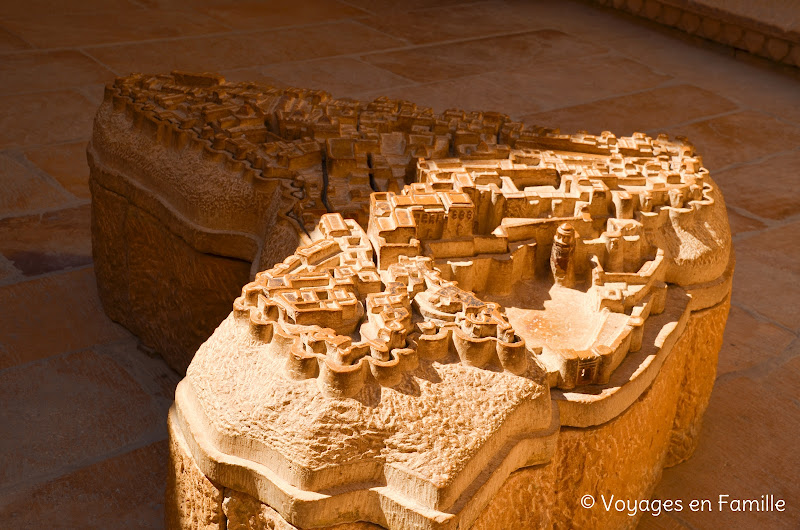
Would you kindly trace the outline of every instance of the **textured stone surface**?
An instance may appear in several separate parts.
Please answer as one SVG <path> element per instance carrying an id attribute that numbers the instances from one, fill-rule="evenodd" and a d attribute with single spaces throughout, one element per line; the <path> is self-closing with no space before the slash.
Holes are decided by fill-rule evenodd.
<path id="1" fill-rule="evenodd" d="M 172 431 L 173 427 L 170 423 L 170 434 L 169 438 L 170 452 L 167 475 L 165 518 L 166 527 L 170 529 L 193 528 L 205 530 L 225 530 L 226 522 L 222 507 L 223 497 L 223 490 L 215 485 L 205 477 L 191 458 L 182 437 L 176 437 Z"/>
<path id="2" fill-rule="evenodd" d="M 161 352 L 174 369 L 182 371 L 191 359 L 191 354 L 207 337 L 207 330 L 214 327 L 227 313 L 231 302 L 249 275 L 250 264 L 242 261 L 199 252 L 147 213 L 113 192 L 93 186 L 93 255 L 96 262 L 104 264 L 97 272 L 99 294 L 109 317 L 123 323 L 147 345 Z M 152 296 L 167 284 L 174 290 L 171 296 Z M 161 259 L 165 249 L 169 249 L 169 260 Z M 199 298 L 189 294 L 193 289 L 202 294 Z"/>
<path id="3" fill-rule="evenodd" d="M 248 495 L 232 490 L 226 489 L 223 504 L 223 508 L 227 521 L 227 530 L 294 530 L 296 527 L 287 522 L 274 510 L 267 505 L 261 503 L 256 499 Z M 358 522 L 354 523 L 347 523 L 324 527 L 315 527 L 319 530 L 379 530 L 380 526 L 365 522 Z"/>

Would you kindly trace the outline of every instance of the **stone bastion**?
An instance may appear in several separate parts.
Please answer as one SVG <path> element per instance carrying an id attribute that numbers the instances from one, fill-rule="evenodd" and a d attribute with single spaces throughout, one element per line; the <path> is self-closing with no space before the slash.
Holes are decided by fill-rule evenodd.
<path id="1" fill-rule="evenodd" d="M 407 102 L 380 98 L 368 103 L 335 99 L 321 91 L 271 88 L 249 83 L 228 84 L 217 75 L 177 73 L 129 76 L 107 87 L 88 152 L 91 171 L 93 248 L 99 291 L 106 311 L 185 374 L 169 417 L 171 459 L 167 495 L 167 523 L 170 528 L 447 528 L 632 527 L 637 520 L 624 513 L 580 506 L 582 494 L 646 499 L 665 468 L 691 456 L 713 383 L 728 309 L 734 261 L 723 197 L 691 144 L 684 138 L 574 134 L 528 126 L 499 113 L 450 111 L 439 114 Z"/>

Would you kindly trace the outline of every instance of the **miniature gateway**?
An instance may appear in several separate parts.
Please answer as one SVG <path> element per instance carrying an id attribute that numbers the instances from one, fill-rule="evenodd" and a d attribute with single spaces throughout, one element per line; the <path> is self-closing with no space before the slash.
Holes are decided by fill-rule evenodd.
<path id="1" fill-rule="evenodd" d="M 604 508 L 599 498 L 647 499 L 664 468 L 690 456 L 713 383 L 729 301 L 733 263 L 728 224 L 721 195 L 689 143 L 664 138 L 569 135 L 524 127 L 499 114 L 448 112 L 440 116 L 406 103 L 379 99 L 369 104 L 331 99 L 323 93 L 226 84 L 214 76 L 177 75 L 121 79 L 107 90 L 90 149 L 98 280 L 108 312 L 159 345 L 183 336 L 172 356 L 202 336 L 205 299 L 221 304 L 233 283 L 262 268 L 232 304 L 233 310 L 195 354 L 170 412 L 171 462 L 166 500 L 169 527 L 240 528 L 479 528 L 544 527 L 560 522 L 577 527 L 634 526 L 638 518 Z M 161 269 L 179 279 L 150 312 L 136 313 L 151 302 L 143 288 L 158 284 Z M 168 324 L 154 320 L 171 311 L 168 322 L 193 330 L 160 332 Z M 580 505 L 583 494 L 597 499 L 593 508 Z"/>

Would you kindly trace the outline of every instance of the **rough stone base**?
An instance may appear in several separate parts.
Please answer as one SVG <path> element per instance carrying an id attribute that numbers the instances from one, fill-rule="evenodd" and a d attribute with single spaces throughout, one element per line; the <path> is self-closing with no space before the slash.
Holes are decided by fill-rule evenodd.
<path id="1" fill-rule="evenodd" d="M 96 168 L 91 181 L 92 203 L 92 242 L 99 295 L 108 316 L 128 329 L 146 345 L 161 353 L 169 365 L 178 372 L 184 373 L 196 350 L 230 311 L 232 303 L 250 277 L 251 262 L 200 252 L 170 230 L 156 218 L 120 195 L 98 184 Z"/>
<path id="2" fill-rule="evenodd" d="M 711 308 L 693 313 L 683 334 L 677 342 L 651 387 L 620 416 L 602 425 L 591 428 L 562 428 L 553 461 L 545 465 L 522 469 L 512 474 L 471 527 L 478 529 L 519 528 L 549 528 L 568 521 L 572 528 L 634 528 L 640 516 L 603 508 L 603 499 L 648 499 L 661 476 L 663 468 L 687 459 L 694 449 L 703 413 L 708 403 L 716 372 L 716 362 L 730 305 L 727 299 Z M 187 528 L 195 525 L 181 526 L 179 521 L 191 521 L 190 514 L 209 514 L 208 521 L 224 511 L 229 529 L 295 528 L 270 507 L 243 493 L 225 489 L 224 500 L 220 503 L 220 491 L 204 478 L 183 472 L 177 482 L 172 478 L 167 494 L 168 528 Z M 195 473 L 199 471 L 188 455 L 187 448 L 173 439 L 171 446 L 173 460 Z M 378 527 L 370 523 L 357 523 L 333 528 L 359 530 Z M 586 494 L 594 496 L 595 506 L 589 509 L 581 507 L 581 497 Z M 174 513 L 182 514 L 186 519 L 175 519 Z M 193 483 L 198 485 L 193 489 L 185 487 Z M 177 464 L 171 471 L 179 472 Z"/>
<path id="3" fill-rule="evenodd" d="M 170 453 L 167 478 L 165 516 L 166 528 L 186 528 L 210 530 L 228 528 L 222 506 L 223 500 L 223 490 L 215 485 L 204 476 L 191 457 L 182 437 L 174 435 L 173 424 L 169 423 L 169 441 Z"/>

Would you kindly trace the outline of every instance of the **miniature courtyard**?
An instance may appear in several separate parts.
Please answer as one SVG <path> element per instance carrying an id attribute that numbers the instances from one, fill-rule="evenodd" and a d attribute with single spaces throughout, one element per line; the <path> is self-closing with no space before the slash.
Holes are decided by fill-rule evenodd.
<path id="1" fill-rule="evenodd" d="M 276 17 L 265 7 L 121 5 L 56 9 L 3 7 L 2 64 L 7 78 L 0 101 L 6 126 L 0 133 L 3 193 L 0 197 L 0 349 L 6 430 L 0 513 L 19 526 L 161 527 L 167 464 L 166 414 L 180 376 L 124 329 L 107 319 L 97 296 L 90 237 L 88 173 L 85 149 L 106 82 L 132 71 L 217 70 L 229 80 L 323 89 L 338 97 L 373 98 L 385 95 L 430 106 L 440 112 L 452 107 L 502 112 L 528 124 L 625 136 L 635 132 L 689 136 L 727 201 L 737 260 L 732 306 L 714 389 L 696 453 L 686 462 L 666 470 L 653 498 L 678 499 L 716 498 L 720 494 L 749 499 L 768 493 L 788 500 L 788 514 L 682 513 L 643 518 L 639 527 L 792 526 L 797 517 L 796 455 L 790 451 L 799 424 L 797 406 L 797 313 L 790 309 L 796 293 L 793 243 L 796 239 L 798 201 L 793 192 L 800 139 L 800 100 L 797 77 L 754 58 L 733 58 L 717 45 L 702 46 L 666 29 L 582 4 L 483 2 L 432 7 L 412 4 L 405 13 L 372 3 L 324 3 Z M 593 282 L 583 273 L 568 287 L 531 281 L 515 292 L 491 292 L 464 269 L 459 282 L 476 281 L 470 288 L 507 308 L 509 322 L 530 341 L 542 327 L 575 340 L 574 349 L 586 348 L 591 338 L 571 331 L 569 321 L 593 317 L 565 312 L 552 321 L 518 321 L 512 308 L 570 307 L 570 298 L 588 297 Z M 628 263 L 605 263 L 608 275 L 635 272 L 658 256 L 639 255 Z M 436 29 L 423 34 L 415 30 L 421 18 Z M 63 20 L 82 31 L 58 32 Z M 398 206 L 389 193 L 385 199 L 387 212 Z"/>

